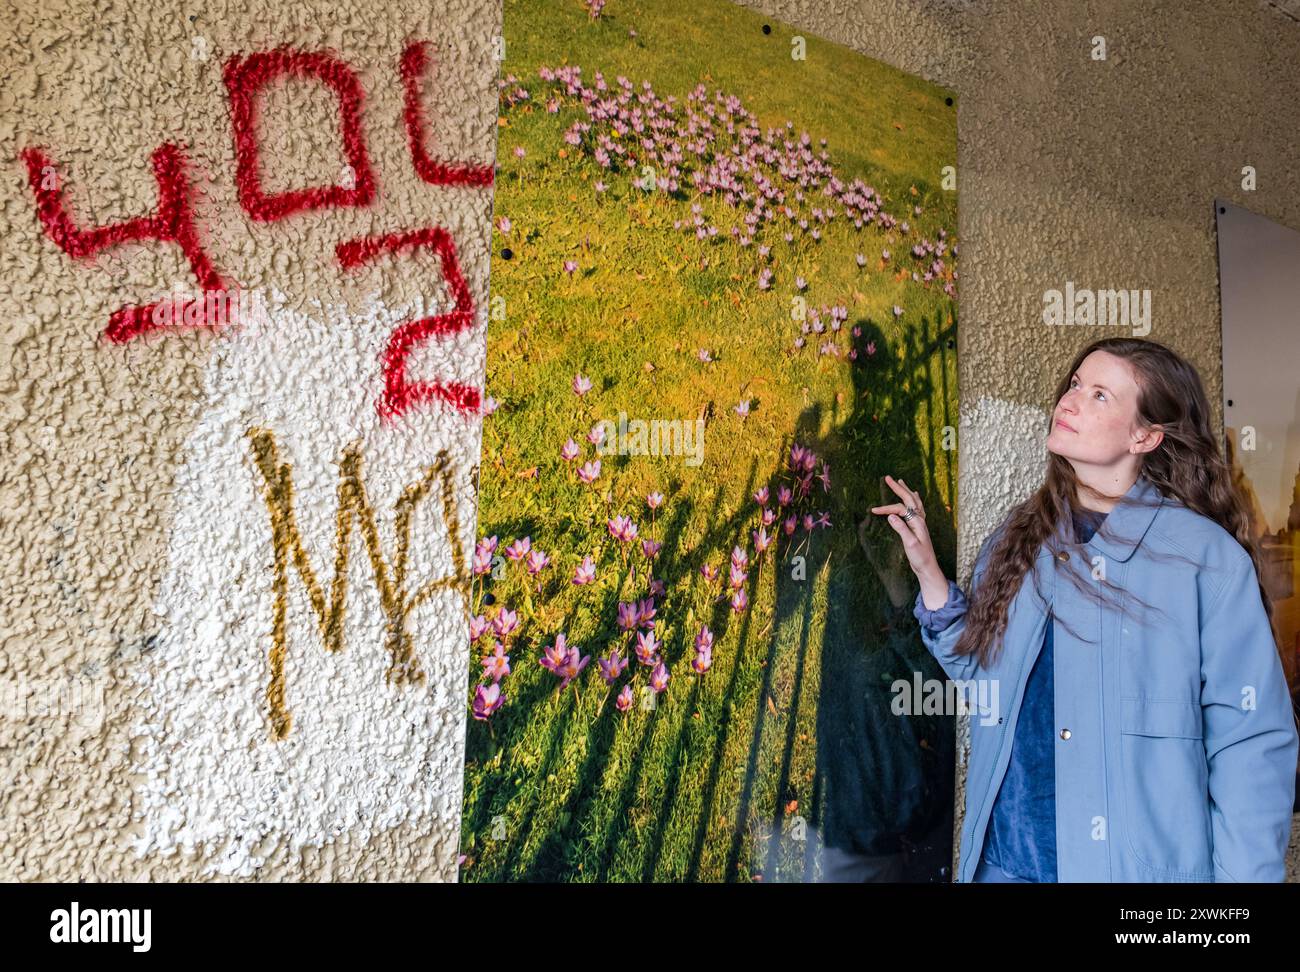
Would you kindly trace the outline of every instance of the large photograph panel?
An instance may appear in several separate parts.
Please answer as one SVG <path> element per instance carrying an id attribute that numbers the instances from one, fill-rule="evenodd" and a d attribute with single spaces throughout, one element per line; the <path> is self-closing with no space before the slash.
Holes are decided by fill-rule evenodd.
<path id="1" fill-rule="evenodd" d="M 505 7 L 485 409 L 472 601 L 461 880 L 706 881 L 945 880 L 952 850 L 953 722 L 932 705 L 944 675 L 922 646 L 911 610 L 916 587 L 894 532 L 868 510 L 895 497 L 881 492 L 882 474 L 900 476 L 932 500 L 928 520 L 941 550 L 952 550 L 956 467 L 956 94 L 731 3 L 676 0 L 641 4 L 508 2 Z"/>

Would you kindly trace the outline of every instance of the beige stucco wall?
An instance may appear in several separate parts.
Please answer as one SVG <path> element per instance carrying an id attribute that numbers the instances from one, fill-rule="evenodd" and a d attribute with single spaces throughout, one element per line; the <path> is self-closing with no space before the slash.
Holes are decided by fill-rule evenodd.
<path id="1" fill-rule="evenodd" d="M 429 690 L 417 697 L 370 686 L 363 649 L 330 666 L 305 614 L 295 618 L 309 644 L 294 650 L 296 738 L 270 762 L 224 764 L 215 748 L 236 738 L 256 757 L 266 635 L 247 616 L 265 605 L 271 565 L 255 470 L 237 436 L 246 413 L 275 417 L 281 448 L 298 477 L 301 525 L 321 576 L 327 579 L 338 453 L 351 431 L 366 432 L 377 507 L 386 509 L 440 447 L 453 454 L 462 534 L 471 537 L 478 426 L 437 408 L 394 432 L 373 426 L 372 344 L 412 300 L 437 298 L 434 262 L 410 263 L 424 273 L 340 272 L 332 248 L 340 239 L 437 223 L 452 230 L 477 308 L 486 306 L 491 190 L 425 186 L 415 175 L 404 139 L 397 60 L 409 36 L 438 43 L 445 61 L 426 88 L 432 145 L 456 160 L 490 160 L 495 147 L 495 47 L 502 10 L 495 2 L 120 3 L 20 0 L 0 24 L 0 437 L 6 462 L 0 476 L 0 678 L 41 695 L 67 685 L 104 704 L 6 717 L 0 728 L 0 880 L 454 879 L 465 675 L 458 602 L 450 594 L 413 621 L 428 645 Z M 1059 367 L 1100 329 L 1048 328 L 1040 322 L 1042 292 L 1071 280 L 1080 286 L 1151 288 L 1154 337 L 1198 364 L 1220 421 L 1220 346 L 1212 199 L 1222 197 L 1299 227 L 1300 24 L 1261 2 L 1109 3 L 817 2 L 746 4 L 959 91 L 961 449 L 959 578 L 965 580 L 977 543 L 1041 478 L 1046 411 Z M 254 224 L 239 207 L 221 63 L 225 56 L 284 44 L 338 49 L 363 80 L 366 136 L 380 191 L 374 205 Z M 131 246 L 79 264 L 43 236 L 18 151 L 39 143 L 60 163 L 75 212 L 98 223 L 146 212 L 155 204 L 148 154 L 163 141 L 183 141 L 203 190 L 197 206 L 212 260 L 252 292 L 286 297 L 245 333 L 179 332 L 115 347 L 97 340 L 113 309 L 194 280 L 174 247 Z M 269 107 L 264 138 L 279 186 L 335 181 L 340 165 L 331 99 L 296 89 Z M 482 379 L 481 328 L 459 350 L 429 352 L 430 371 Z M 315 794 L 345 788 L 351 772 L 356 796 L 333 823 Z M 426 730 L 385 740 L 366 714 L 388 705 L 387 717 Z M 232 590 L 197 627 L 191 609 L 216 587 Z M 430 521 L 430 564 L 450 546 Z M 1258 191 L 1242 192 L 1240 170 L 1249 163 L 1259 174 Z M 1092 36 L 1107 38 L 1108 60 L 1089 59 Z M 368 565 L 355 553 L 355 592 L 365 587 Z M 242 563 L 204 575 L 205 561 Z M 333 765 L 331 739 L 350 753 Z"/>
<path id="2" fill-rule="evenodd" d="M 465 621 L 458 594 L 438 595 L 411 621 L 428 681 L 410 689 L 386 687 L 377 592 L 364 548 L 354 539 L 345 651 L 328 657 L 293 572 L 287 682 L 295 728 L 283 743 L 268 744 L 264 701 L 272 575 L 268 512 L 243 427 L 251 418 L 271 428 L 295 478 L 298 523 L 322 585 L 330 585 L 339 454 L 355 434 L 364 440 L 364 480 L 392 561 L 392 503 L 442 447 L 453 455 L 462 541 L 472 547 L 479 426 L 443 408 L 417 410 L 404 425 L 381 429 L 376 417 L 378 347 L 415 298 L 447 302 L 433 255 L 382 258 L 373 266 L 343 273 L 333 251 L 337 241 L 440 224 L 455 237 L 460 265 L 485 326 L 491 189 L 431 186 L 418 179 L 406 142 L 398 61 L 408 38 L 434 42 L 440 52 L 423 85 L 430 146 L 454 160 L 489 162 L 494 158 L 496 50 L 501 10 L 492 0 L 444 3 L 84 3 L 21 3 L 0 22 L 0 169 L 4 198 L 0 224 L 0 363 L 4 608 L 0 676 L 50 707 L 55 684 L 83 692 L 82 706 L 5 720 L 0 728 L 0 877 L 30 879 L 455 879 L 464 723 Z M 378 190 L 372 206 L 295 214 L 278 222 L 253 222 L 238 204 L 232 132 L 221 66 L 227 56 L 281 45 L 335 49 L 356 71 L 364 92 L 363 125 Z M 89 223 L 128 218 L 156 205 L 150 154 L 163 141 L 183 142 L 192 163 L 200 234 L 215 266 L 259 298 L 285 300 L 255 314 L 241 333 L 178 331 L 114 346 L 98 340 L 114 308 L 197 283 L 174 245 L 132 245 L 76 262 L 43 236 L 18 151 L 39 144 L 60 164 L 73 212 Z M 274 189 L 338 183 L 343 164 L 334 95 L 301 83 L 268 97 L 263 123 L 264 179 Z M 458 344 L 433 342 L 411 371 L 482 381 L 482 327 Z M 440 576 L 450 548 L 436 497 L 414 529 L 412 571 Z M 103 713 L 83 703 L 102 690 Z"/>

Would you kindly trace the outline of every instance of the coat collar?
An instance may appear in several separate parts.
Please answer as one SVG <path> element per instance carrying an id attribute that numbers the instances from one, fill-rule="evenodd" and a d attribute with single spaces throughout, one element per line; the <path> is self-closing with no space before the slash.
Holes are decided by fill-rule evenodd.
<path id="1" fill-rule="evenodd" d="M 1099 530 L 1085 546 L 1115 561 L 1124 562 L 1130 558 L 1150 527 L 1157 512 L 1165 501 L 1165 497 L 1148 477 L 1141 473 L 1125 495 L 1126 502 L 1116 504 L 1103 521 L 1103 530 Z M 1066 522 L 1058 526 L 1057 537 L 1058 545 L 1074 543 L 1073 525 L 1066 516 Z M 1103 532 L 1113 535 L 1102 536 Z"/>

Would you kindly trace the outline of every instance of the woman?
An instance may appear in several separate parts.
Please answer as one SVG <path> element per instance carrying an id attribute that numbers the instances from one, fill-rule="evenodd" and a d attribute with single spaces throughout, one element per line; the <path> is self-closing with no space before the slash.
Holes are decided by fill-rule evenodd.
<path id="1" fill-rule="evenodd" d="M 971 744 L 958 881 L 1167 882 L 1283 881 L 1293 811 L 1300 735 L 1270 623 L 1271 605 L 1258 577 L 1258 553 L 1210 425 L 1207 401 L 1196 369 L 1160 343 L 1126 337 L 1096 341 L 1079 353 L 1057 387 L 1044 484 L 1014 508 L 978 551 L 969 600 L 938 567 L 919 495 L 902 481 L 886 480 L 903 502 L 874 508 L 898 533 L 920 586 L 915 611 L 926 646 L 961 689 L 996 702 L 971 721 Z"/>

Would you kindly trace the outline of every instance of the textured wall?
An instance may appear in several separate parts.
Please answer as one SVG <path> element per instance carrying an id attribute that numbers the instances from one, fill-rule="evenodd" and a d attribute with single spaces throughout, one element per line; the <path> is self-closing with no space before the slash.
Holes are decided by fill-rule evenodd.
<path id="1" fill-rule="evenodd" d="M 354 540 L 342 654 L 327 653 L 300 578 L 289 566 L 285 690 L 293 726 L 279 743 L 268 744 L 276 521 L 247 432 L 252 421 L 271 429 L 293 479 L 297 527 L 328 597 L 342 452 L 355 439 L 383 553 L 396 559 L 395 501 L 447 449 L 462 536 L 471 536 L 478 420 L 435 400 L 386 425 L 377 418 L 381 351 L 404 320 L 452 301 L 431 253 L 393 256 L 345 273 L 333 248 L 341 240 L 432 225 L 448 227 L 476 310 L 474 328 L 412 354 L 410 375 L 470 382 L 480 379 L 491 190 L 423 183 L 405 141 L 398 58 L 410 37 L 438 43 L 440 60 L 424 83 L 430 145 L 450 159 L 491 159 L 500 7 L 496 3 L 171 4 L 24 2 L 0 24 L 0 141 L 4 194 L 0 225 L 0 430 L 7 462 L 0 476 L 0 566 L 5 582 L 0 677 L 31 692 L 29 716 L 0 725 L 0 878 L 171 879 L 254 875 L 259 879 L 444 879 L 454 877 L 465 676 L 458 594 L 441 590 L 411 613 L 424 683 L 386 684 L 385 611 L 365 547 Z M 1151 288 L 1153 338 L 1170 344 L 1199 366 L 1218 415 L 1221 378 L 1212 198 L 1221 197 L 1299 227 L 1300 24 L 1267 3 L 995 3 L 817 2 L 747 4 L 960 92 L 958 176 L 962 200 L 960 569 L 964 581 L 976 547 L 1008 507 L 1040 482 L 1049 397 L 1060 367 L 1102 328 L 1047 328 L 1041 321 L 1043 291 L 1064 286 Z M 364 128 L 377 185 L 373 203 L 256 222 L 239 206 L 224 59 L 281 44 L 338 50 L 365 89 Z M 20 150 L 39 144 L 58 162 L 73 215 L 85 225 L 129 218 L 157 205 L 150 154 L 164 141 L 182 142 L 192 166 L 201 239 L 214 265 L 251 295 L 238 327 L 170 331 L 113 345 L 100 337 L 118 307 L 198 284 L 176 244 L 129 244 L 90 258 L 68 256 L 42 230 Z M 346 180 L 334 97 L 304 85 L 271 95 L 262 132 L 268 186 L 283 188 Z M 453 547 L 433 496 L 412 516 L 411 592 L 420 579 L 446 576 Z M 1089 58 L 1092 36 L 1106 37 L 1108 60 Z M 1258 170 L 1257 192 L 1239 186 L 1245 164 Z M 422 273 L 392 272 L 400 258 Z"/>
<path id="2" fill-rule="evenodd" d="M 413 342 L 403 373 L 408 382 L 482 383 L 491 186 L 430 184 L 408 145 L 400 60 L 409 40 L 434 44 L 419 87 L 426 150 L 445 159 L 492 164 L 500 4 L 26 3 L 1 26 L 0 155 L 3 159 L 3 439 L 3 676 L 11 693 L 1 735 L 0 874 L 9 879 L 102 878 L 455 879 L 461 782 L 466 629 L 462 593 L 437 581 L 459 577 L 451 538 L 472 549 L 479 417 L 435 396 L 384 419 L 378 405 L 404 397 L 385 380 L 384 355 L 404 323 L 458 308 L 460 332 Z M 333 204 L 291 212 L 240 204 L 231 95 L 222 71 L 229 58 L 283 45 L 338 52 L 341 92 L 356 98 L 367 169 L 341 123 L 345 98 L 324 83 L 292 77 L 269 85 L 256 127 L 265 193 L 340 184 Z M 181 146 L 193 190 L 191 242 L 128 242 L 97 254 L 69 255 L 42 229 L 22 150 L 40 146 L 71 218 L 83 228 L 150 213 L 159 203 L 151 154 L 165 142 Z M 206 287 L 200 249 L 210 272 L 241 288 L 226 326 L 166 328 L 116 343 L 104 334 L 120 308 Z M 330 617 L 340 502 L 354 515 L 346 589 L 328 645 L 293 549 L 296 536 Z M 454 248 L 410 247 L 346 267 L 338 242 L 443 226 Z M 435 477 L 401 524 L 397 501 L 434 466 Z M 14 686 L 28 694 L 28 719 L 13 718 Z M 451 460 L 442 477 L 435 465 L 443 449 Z M 66 250 L 95 243 L 72 234 Z"/>

